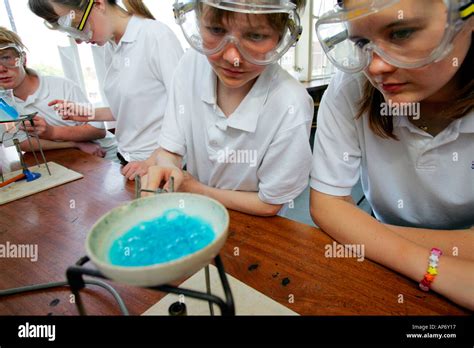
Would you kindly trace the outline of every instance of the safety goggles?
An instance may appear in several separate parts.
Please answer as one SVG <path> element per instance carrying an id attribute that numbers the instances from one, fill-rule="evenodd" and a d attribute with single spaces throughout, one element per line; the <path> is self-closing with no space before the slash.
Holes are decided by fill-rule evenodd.
<path id="1" fill-rule="evenodd" d="M 77 16 L 75 11 L 70 11 L 70 13 L 66 15 L 59 17 L 58 22 L 53 24 L 45 21 L 45 25 L 49 28 L 55 30 L 65 33 L 74 39 L 82 41 L 89 41 L 92 39 L 93 33 L 88 22 L 89 17 L 91 13 L 94 4 L 94 0 L 88 0 L 87 4 L 83 12 L 82 16 Z"/>
<path id="2" fill-rule="evenodd" d="M 184 35 L 189 44 L 197 51 L 208 56 L 222 52 L 230 43 L 235 46 L 246 61 L 258 65 L 267 65 L 277 62 L 293 46 L 297 43 L 302 33 L 302 28 L 295 4 L 288 0 L 256 0 L 252 1 L 244 0 L 225 1 L 215 0 L 176 0 L 174 7 L 174 13 L 177 24 L 181 27 Z M 276 22 L 270 23 L 269 15 L 281 15 L 275 17 L 283 31 L 274 30 Z M 232 12 L 231 17 L 228 12 Z"/>
<path id="3" fill-rule="evenodd" d="M 24 63 L 24 52 L 18 45 L 12 44 L 6 45 L 0 45 L 0 64 L 7 68 L 13 69 L 22 66 Z"/>
<path id="4" fill-rule="evenodd" d="M 339 0 L 335 9 L 321 16 L 316 24 L 316 33 L 324 51 L 331 62 L 340 70 L 350 73 L 356 73 L 362 71 L 368 67 L 375 53 L 388 63 L 399 68 L 414 69 L 442 60 L 452 51 L 454 38 L 465 22 L 474 13 L 474 0 L 351 0 L 347 1 Z"/>

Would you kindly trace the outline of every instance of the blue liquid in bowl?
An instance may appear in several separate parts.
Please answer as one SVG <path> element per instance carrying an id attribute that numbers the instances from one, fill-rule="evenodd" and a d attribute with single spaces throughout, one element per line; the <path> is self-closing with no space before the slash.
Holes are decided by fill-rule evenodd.
<path id="1" fill-rule="evenodd" d="M 176 260 L 199 251 L 211 243 L 215 238 L 215 234 L 211 225 L 204 220 L 198 217 L 190 216 L 177 209 L 167 210 L 162 216 L 155 219 L 141 223 L 128 231 L 121 237 L 114 241 L 109 252 L 109 260 L 113 265 L 129 267 L 149 266 Z"/>

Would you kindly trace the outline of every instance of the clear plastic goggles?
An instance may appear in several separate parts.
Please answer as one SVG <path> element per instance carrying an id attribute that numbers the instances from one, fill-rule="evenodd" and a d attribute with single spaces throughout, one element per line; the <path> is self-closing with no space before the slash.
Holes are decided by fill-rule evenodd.
<path id="1" fill-rule="evenodd" d="M 94 4 L 94 0 L 88 0 L 87 4 L 82 16 L 78 16 L 75 11 L 71 11 L 69 14 L 59 17 L 58 22 L 53 24 L 45 21 L 45 25 L 49 28 L 55 30 L 65 33 L 72 38 L 77 40 L 84 41 L 89 41 L 92 39 L 93 33 L 88 22 L 87 22 L 91 12 Z"/>
<path id="2" fill-rule="evenodd" d="M 316 32 L 323 49 L 331 62 L 340 70 L 350 73 L 357 73 L 367 68 L 371 61 L 374 52 L 389 64 L 402 68 L 411 69 L 419 68 L 443 59 L 451 52 L 453 39 L 462 27 L 464 21 L 472 15 L 474 8 L 474 1 L 452 0 L 340 0 L 336 8 L 320 17 L 316 24 Z"/>
<path id="3" fill-rule="evenodd" d="M 6 45 L 0 45 L 0 64 L 7 68 L 13 69 L 22 66 L 24 63 L 24 52 L 18 45 L 12 44 Z"/>
<path id="4" fill-rule="evenodd" d="M 245 60 L 255 65 L 267 65 L 277 62 L 298 41 L 302 33 L 302 28 L 299 16 L 296 10 L 296 5 L 288 0 L 256 0 L 252 1 L 244 0 L 225 1 L 213 0 L 176 0 L 174 11 L 176 21 L 181 27 L 185 37 L 191 46 L 196 50 L 205 55 L 213 55 L 222 51 L 230 44 L 235 45 Z M 271 23 L 267 15 L 276 15 L 281 14 L 276 21 Z M 278 32 L 275 28 L 281 26 L 282 30 Z M 233 12 L 234 16 L 229 16 L 227 12 Z M 261 25 L 266 22 L 270 25 Z"/>

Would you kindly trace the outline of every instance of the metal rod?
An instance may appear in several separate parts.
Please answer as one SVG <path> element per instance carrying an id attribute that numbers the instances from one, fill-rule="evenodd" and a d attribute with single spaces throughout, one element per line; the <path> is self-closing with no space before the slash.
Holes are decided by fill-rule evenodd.
<path id="1" fill-rule="evenodd" d="M 225 303 L 221 298 L 214 295 L 193 290 L 180 288 L 175 286 L 164 285 L 153 287 L 149 287 L 149 289 L 157 290 L 163 292 L 186 296 L 192 298 L 212 303 L 218 306 L 223 316 L 230 316 L 235 315 L 235 309 L 231 291 L 221 259 L 218 254 L 214 260 L 217 268 L 219 272 L 219 276 L 222 282 L 226 299 Z M 80 296 L 80 290 L 84 288 L 86 283 L 84 281 L 83 276 L 98 277 L 96 278 L 109 279 L 100 272 L 96 270 L 83 267 L 90 259 L 86 256 L 77 261 L 75 265 L 68 268 L 66 275 L 68 283 L 75 298 L 76 305 L 80 315 L 86 315 L 86 311 Z"/>
<path id="2" fill-rule="evenodd" d="M 137 175 L 136 174 L 135 181 L 135 198 L 137 199 L 141 198 L 141 176 Z"/>
<path id="3" fill-rule="evenodd" d="M 80 316 L 86 316 L 87 314 L 83 303 L 80 295 L 80 291 L 78 290 L 77 290 L 72 291 L 72 292 L 74 299 L 77 308 Z"/>
<path id="4" fill-rule="evenodd" d="M 16 149 L 19 156 L 21 166 L 24 171 L 28 170 L 28 168 L 25 163 L 24 160 L 20 145 L 19 140 L 16 138 L 14 138 L 13 141 Z"/>
<path id="5" fill-rule="evenodd" d="M 211 295 L 211 289 L 210 278 L 210 274 L 209 265 L 205 267 L 205 274 L 206 290 L 207 294 Z M 214 310 L 212 302 L 209 302 L 210 315 L 213 316 L 214 316 Z"/>
<path id="6" fill-rule="evenodd" d="M 32 140 L 31 142 L 30 136 L 29 134 L 25 132 L 30 148 L 31 152 L 32 152 L 35 159 L 36 164 L 39 168 L 40 166 L 40 164 L 37 156 L 35 151 L 33 147 Z M 23 119 L 22 124 L 24 129 L 26 129 L 26 126 L 24 121 Z"/>
<path id="7" fill-rule="evenodd" d="M 20 121 L 22 122 L 23 129 L 25 129 L 25 133 L 30 147 L 31 152 L 32 152 L 35 159 L 35 162 L 38 167 L 40 167 L 40 164 L 37 156 L 35 151 L 33 147 L 32 140 L 31 142 L 30 136 L 26 131 L 26 127 L 25 122 L 24 120 Z"/>
<path id="8" fill-rule="evenodd" d="M 174 192 L 174 177 L 170 177 L 170 179 L 169 190 L 162 189 L 158 188 L 159 189 L 155 190 L 142 189 L 141 178 L 138 174 L 135 178 L 135 195 L 136 199 L 142 198 L 141 197 L 142 192 L 149 193 L 157 194 L 166 193 L 170 193 Z"/>
<path id="9" fill-rule="evenodd" d="M 44 153 L 42 149 L 41 143 L 38 135 L 35 131 L 34 134 L 34 135 L 36 139 L 38 146 L 40 152 L 45 165 L 49 175 L 51 176 L 52 175 L 46 160 Z M 33 119 L 30 119 L 30 124 L 31 122 L 32 127 L 34 127 L 34 123 Z"/>
<path id="10" fill-rule="evenodd" d="M 227 277 L 225 271 L 220 255 L 217 255 L 214 259 L 219 275 L 224 290 L 226 301 L 226 305 L 222 307 L 226 312 L 222 312 L 222 315 L 227 316 L 235 316 L 235 306 L 233 297 Z"/>
<path id="11" fill-rule="evenodd" d="M 16 34 L 17 32 L 16 24 L 15 22 L 12 11 L 10 5 L 9 0 L 4 0 L 5 9 L 6 9 L 10 23 L 12 29 Z"/>

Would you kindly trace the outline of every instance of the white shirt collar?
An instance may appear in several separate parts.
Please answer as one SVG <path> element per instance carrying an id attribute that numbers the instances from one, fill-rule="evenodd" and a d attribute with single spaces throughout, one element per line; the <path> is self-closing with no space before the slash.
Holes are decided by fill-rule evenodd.
<path id="1" fill-rule="evenodd" d="M 474 110 L 467 115 L 462 118 L 461 119 L 461 123 L 459 132 L 462 133 L 474 133 Z"/>
<path id="2" fill-rule="evenodd" d="M 28 96 L 26 100 L 24 101 L 18 98 L 15 98 L 17 102 L 21 103 L 25 107 L 29 106 L 29 105 L 33 104 L 39 100 L 43 100 L 48 98 L 49 94 L 49 91 L 45 88 L 44 81 L 42 76 L 32 69 L 29 69 L 29 73 L 37 77 L 38 77 L 39 83 L 38 87 L 34 93 Z"/>
<path id="3" fill-rule="evenodd" d="M 227 126 L 248 132 L 254 133 L 257 127 L 259 117 L 262 112 L 268 97 L 272 81 L 276 77 L 278 70 L 278 64 L 272 64 L 266 68 L 262 74 L 258 78 L 252 88 L 231 116 L 227 117 Z M 206 103 L 212 105 L 217 109 L 217 97 L 216 93 L 217 77 L 213 70 L 211 65 L 207 62 L 204 74 L 203 89 L 201 95 L 201 100 Z"/>
<path id="4" fill-rule="evenodd" d="M 473 111 L 459 119 L 455 120 L 449 127 L 454 127 L 453 130 L 459 133 L 474 133 L 474 111 Z M 405 127 L 409 129 L 413 133 L 417 133 L 423 135 L 427 134 L 421 130 L 410 122 L 406 117 L 394 117 L 393 124 L 394 128 L 399 127 Z"/>
<path id="5" fill-rule="evenodd" d="M 136 16 L 132 16 L 127 24 L 127 26 L 125 32 L 120 41 L 117 45 L 114 40 L 111 40 L 110 42 L 114 48 L 120 47 L 122 43 L 131 43 L 137 40 L 140 31 L 143 18 Z"/>

